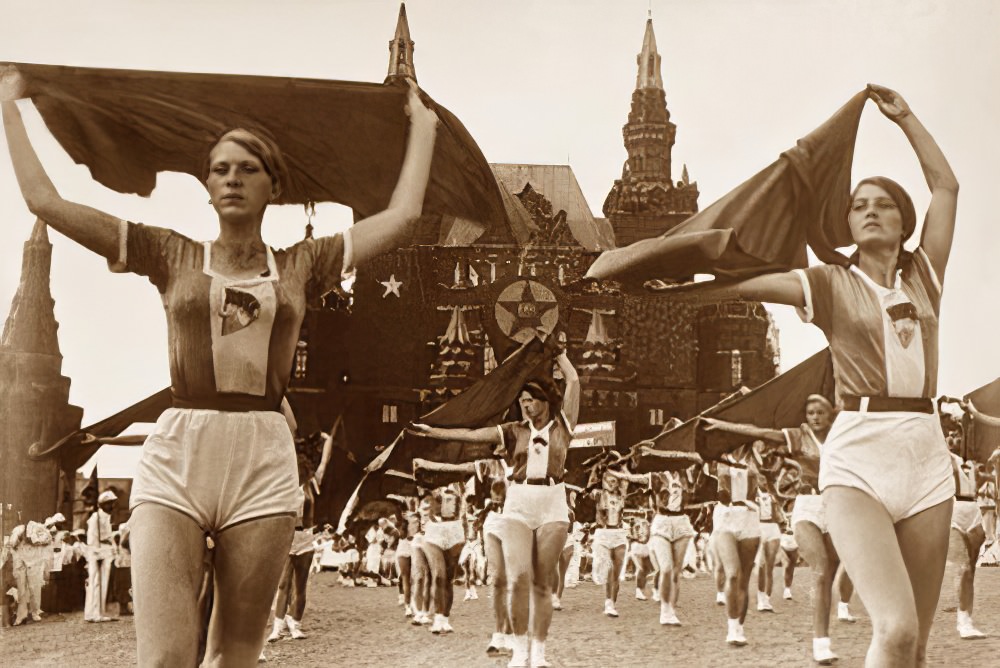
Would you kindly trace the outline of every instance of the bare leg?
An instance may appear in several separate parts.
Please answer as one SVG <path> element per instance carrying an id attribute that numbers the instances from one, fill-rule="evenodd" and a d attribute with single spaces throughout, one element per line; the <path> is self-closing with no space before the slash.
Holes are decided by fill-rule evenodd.
<path id="1" fill-rule="evenodd" d="M 205 543 L 203 531 L 190 517 L 172 509 L 151 503 L 142 503 L 133 510 L 129 523 L 131 531 L 133 587 L 138 664 L 142 666 L 195 666 L 199 642 L 200 622 L 197 601 L 203 578 Z"/>
<path id="2" fill-rule="evenodd" d="M 446 608 L 446 589 L 451 587 L 452 583 L 448 582 L 444 552 L 439 546 L 425 541 L 423 549 L 429 569 L 430 587 L 430 612 L 444 615 Z"/>
<path id="3" fill-rule="evenodd" d="M 428 593 L 430 579 L 427 558 L 423 546 L 418 547 L 414 546 L 412 554 L 411 573 L 411 584 L 414 612 L 414 624 L 419 623 L 416 612 L 428 613 L 430 604 Z"/>
<path id="4" fill-rule="evenodd" d="M 535 532 L 533 583 L 532 589 L 533 595 L 534 613 L 532 623 L 532 633 L 534 640 L 545 642 L 552 616 L 552 599 L 551 574 L 555 568 L 567 538 L 569 526 L 568 522 L 550 522 L 539 527 Z"/>
<path id="5" fill-rule="evenodd" d="M 775 561 L 780 544 L 780 540 L 774 539 L 764 543 L 761 550 L 762 559 L 758 573 L 758 590 L 769 596 L 772 594 L 773 586 L 773 571 Z"/>
<path id="6" fill-rule="evenodd" d="M 623 570 L 626 546 L 619 546 L 611 550 L 611 571 L 605 586 L 607 599 L 616 603 L 620 587 L 620 578 Z"/>
<path id="7" fill-rule="evenodd" d="M 669 576 L 666 574 L 660 575 L 668 581 L 668 594 L 667 598 L 663 599 L 668 601 L 672 607 L 676 608 L 679 597 L 679 585 L 685 557 L 691 537 L 683 537 L 671 542 L 672 554 L 671 566 Z M 662 595 L 663 589 L 661 584 L 661 593 Z"/>
<path id="8" fill-rule="evenodd" d="M 509 598 L 508 611 L 514 636 L 528 636 L 531 583 L 533 570 L 532 563 L 534 548 L 534 533 L 525 523 L 511 519 L 504 524 L 504 537 L 501 545 L 506 571 L 509 590 Z M 550 579 L 546 573 L 546 580 Z"/>
<path id="9" fill-rule="evenodd" d="M 399 573 L 399 580 L 398 584 L 399 590 L 403 597 L 405 604 L 409 606 L 411 599 L 411 564 L 412 558 L 409 556 L 397 556 L 397 569 Z"/>
<path id="10" fill-rule="evenodd" d="M 944 566 L 951 512 L 951 501 L 945 502 L 893 526 L 891 518 L 881 503 L 861 490 L 840 486 L 832 486 L 823 491 L 823 496 L 831 537 L 872 619 L 873 636 L 866 658 L 866 666 L 891 668 L 921 665 L 923 660 L 918 657 L 918 646 L 925 629 L 929 633 L 931 616 L 937 603 Z M 919 576 L 930 581 L 918 585 L 919 595 L 912 581 Z"/>
<path id="11" fill-rule="evenodd" d="M 206 668 L 221 668 L 251 665 L 257 661 L 262 645 L 261 630 L 265 625 L 281 574 L 288 557 L 294 531 L 295 517 L 281 516 L 248 521 L 223 530 L 217 536 L 214 559 L 215 594 L 205 658 L 202 665 Z"/>
<path id="12" fill-rule="evenodd" d="M 829 638 L 829 629 L 832 581 L 839 562 L 837 553 L 832 544 L 829 534 L 823 534 L 813 521 L 799 521 L 794 526 L 795 538 L 804 558 L 809 565 L 813 575 L 813 616 L 814 638 Z"/>
<path id="13" fill-rule="evenodd" d="M 501 541 L 494 533 L 484 535 L 484 546 L 487 563 L 493 588 L 493 607 L 495 619 L 495 629 L 497 633 L 508 634 L 512 632 L 508 607 L 508 594 L 507 577 L 502 548 Z"/>
<path id="14" fill-rule="evenodd" d="M 788 563 L 784 570 L 784 585 L 786 589 L 791 589 L 793 583 L 794 573 L 799 557 L 799 551 L 797 550 L 787 550 L 785 551 Z"/>
<path id="15" fill-rule="evenodd" d="M 445 578 L 444 603 L 443 613 L 446 618 L 449 617 L 453 605 L 454 597 L 454 581 L 457 573 L 458 563 L 464 544 L 460 543 L 444 551 Z"/>

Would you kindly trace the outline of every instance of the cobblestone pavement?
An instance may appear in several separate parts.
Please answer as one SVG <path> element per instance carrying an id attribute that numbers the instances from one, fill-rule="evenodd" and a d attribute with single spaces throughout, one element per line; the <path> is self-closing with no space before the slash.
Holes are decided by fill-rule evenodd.
<path id="1" fill-rule="evenodd" d="M 603 616 L 603 593 L 589 581 L 565 592 L 563 612 L 556 612 L 546 653 L 555 666 L 802 666 L 811 666 L 811 623 L 808 568 L 796 571 L 793 601 L 780 599 L 780 569 L 775 572 L 775 614 L 759 613 L 752 607 L 745 625 L 749 646 L 735 649 L 724 644 L 726 626 L 724 608 L 714 605 L 714 586 L 707 576 L 683 581 L 678 613 L 685 625 L 679 628 L 660 627 L 656 602 L 635 600 L 633 583 L 624 583 L 618 606 L 621 617 L 613 620 Z M 478 601 L 462 602 L 463 589 L 457 586 L 452 621 L 456 633 L 438 637 L 408 623 L 396 603 L 396 589 L 342 588 L 332 572 L 312 576 L 303 628 L 310 636 L 300 641 L 284 639 L 266 646 L 267 663 L 262 667 L 367 666 L 504 667 L 507 659 L 489 659 L 484 651 L 492 627 L 491 602 L 484 587 Z M 116 623 L 86 624 L 81 613 L 51 616 L 39 623 L 0 630 L 0 666 L 72 666 L 110 668 L 135 664 L 134 627 L 130 617 Z M 995 612 L 1000 606 L 1000 568 L 983 568 L 977 574 L 976 624 L 991 637 L 984 640 L 962 641 L 955 630 L 955 614 L 943 610 L 955 600 L 949 572 L 931 637 L 930 658 L 931 666 L 1000 666 L 1000 621 Z M 833 649 L 842 657 L 838 666 L 861 666 L 872 628 L 859 602 L 855 601 L 851 610 L 861 618 L 855 625 L 832 622 Z"/>

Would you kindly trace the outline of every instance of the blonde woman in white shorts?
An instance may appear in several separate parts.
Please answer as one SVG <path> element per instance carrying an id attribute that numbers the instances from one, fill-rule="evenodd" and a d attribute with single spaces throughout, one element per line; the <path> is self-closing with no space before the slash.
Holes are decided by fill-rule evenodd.
<path id="1" fill-rule="evenodd" d="M 558 388 L 549 380 L 529 381 L 521 389 L 517 398 L 524 420 L 481 429 L 449 429 L 417 424 L 412 426 L 413 433 L 439 439 L 495 444 L 497 456 L 504 459 L 513 470 L 503 510 L 504 524 L 502 547 L 507 578 L 510 588 L 510 613 L 514 636 L 513 654 L 509 664 L 511 668 L 527 666 L 540 667 L 550 665 L 545 655 L 545 644 L 552 616 L 552 576 L 566 541 L 569 527 L 565 488 L 563 481 L 567 452 L 579 410 L 579 378 L 564 351 L 556 360 L 566 384 L 564 397 L 560 398 Z"/>
<path id="2" fill-rule="evenodd" d="M 656 577 L 657 595 L 653 598 L 660 601 L 659 624 L 667 626 L 680 626 L 681 622 L 676 615 L 676 608 L 679 596 L 680 579 L 688 546 L 695 532 L 685 508 L 690 486 L 686 471 L 665 471 L 650 474 L 650 484 L 655 515 L 650 525 L 649 551 Z"/>
<path id="3" fill-rule="evenodd" d="M 194 666 L 203 622 L 198 610 L 209 536 L 214 574 L 213 612 L 207 636 L 206 660 L 245 665 L 256 663 L 271 605 L 292 539 L 296 512 L 301 500 L 293 441 L 279 407 L 287 387 L 307 299 L 338 287 L 345 272 L 402 243 L 421 212 L 435 138 L 437 116 L 425 107 L 413 85 L 407 103 L 411 129 L 399 179 L 387 209 L 334 236 L 305 240 L 278 252 L 263 242 L 261 230 L 266 207 L 280 197 L 289 172 L 278 148 L 263 130 L 232 129 L 206 148 L 205 184 L 219 229 L 215 241 L 197 242 L 169 229 L 131 223 L 63 198 L 49 179 L 28 138 L 16 101 L 26 96 L 30 85 L 12 65 L 0 68 L 0 93 L 8 148 L 22 195 L 30 211 L 52 228 L 107 259 L 113 271 L 145 275 L 157 288 L 168 322 L 172 406 L 162 414 L 144 447 L 130 496 L 137 651 L 140 665 Z"/>
<path id="4" fill-rule="evenodd" d="M 937 332 L 944 274 L 953 241 L 958 188 L 957 179 L 935 141 L 898 93 L 870 84 L 869 94 L 883 114 L 900 127 L 915 151 L 931 194 L 919 245 L 911 254 L 903 246 L 915 231 L 917 216 L 911 199 L 899 185 L 883 176 L 861 180 L 845 204 L 844 222 L 858 248 L 849 266 L 826 264 L 795 271 L 760 276 L 702 292 L 701 297 L 756 300 L 796 306 L 804 320 L 816 324 L 827 337 L 831 349 L 838 413 L 823 449 L 819 483 L 830 535 L 872 620 L 873 634 L 866 661 L 869 666 L 925 666 L 926 646 L 939 598 L 947 552 L 954 490 L 950 461 L 935 406 L 938 359 Z M 842 193 L 815 193 L 816 198 L 839 198 Z"/>

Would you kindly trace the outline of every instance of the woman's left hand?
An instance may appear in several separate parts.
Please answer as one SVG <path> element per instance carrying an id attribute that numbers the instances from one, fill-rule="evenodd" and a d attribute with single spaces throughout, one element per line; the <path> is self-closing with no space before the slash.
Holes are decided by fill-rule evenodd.
<path id="1" fill-rule="evenodd" d="M 888 88 L 874 84 L 868 84 L 867 88 L 871 99 L 877 104 L 881 112 L 888 118 L 898 123 L 907 116 L 911 114 L 909 106 L 900 94 Z"/>
<path id="2" fill-rule="evenodd" d="M 408 80 L 409 89 L 406 103 L 404 110 L 413 125 L 421 125 L 432 128 L 436 127 L 439 121 L 437 114 L 426 105 L 421 96 L 420 91 L 416 83 L 411 80 Z"/>

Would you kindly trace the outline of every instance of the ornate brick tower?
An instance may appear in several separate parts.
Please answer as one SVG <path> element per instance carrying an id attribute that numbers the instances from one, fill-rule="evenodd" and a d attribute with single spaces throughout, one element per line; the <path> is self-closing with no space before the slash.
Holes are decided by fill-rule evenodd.
<path id="1" fill-rule="evenodd" d="M 671 154 L 675 139 L 676 127 L 670 120 L 660 70 L 661 58 L 657 51 L 651 17 L 646 24 L 642 49 L 637 58 L 638 70 L 628 121 L 623 127 L 623 137 L 628 156 L 620 179 L 616 180 L 602 208 L 614 228 L 617 246 L 621 247 L 642 239 L 657 236 L 697 212 L 698 184 L 689 182 L 685 165 L 682 180 L 675 184 L 672 180 Z"/>
<path id="2" fill-rule="evenodd" d="M 0 467 L 0 503 L 5 504 L 4 518 L 5 530 L 10 531 L 6 504 L 10 504 L 15 523 L 18 511 L 23 522 L 30 520 L 41 521 L 61 508 L 60 480 L 56 460 L 33 461 L 27 451 L 34 442 L 51 443 L 80 426 L 83 410 L 68 403 L 70 379 L 61 374 L 62 357 L 57 340 L 57 328 L 49 286 L 52 245 L 48 241 L 46 225 L 38 219 L 29 240 L 24 245 L 21 279 L 0 342 Z M 69 471 L 63 490 L 72 490 L 73 471 Z M 62 509 L 67 518 L 71 514 Z"/>

